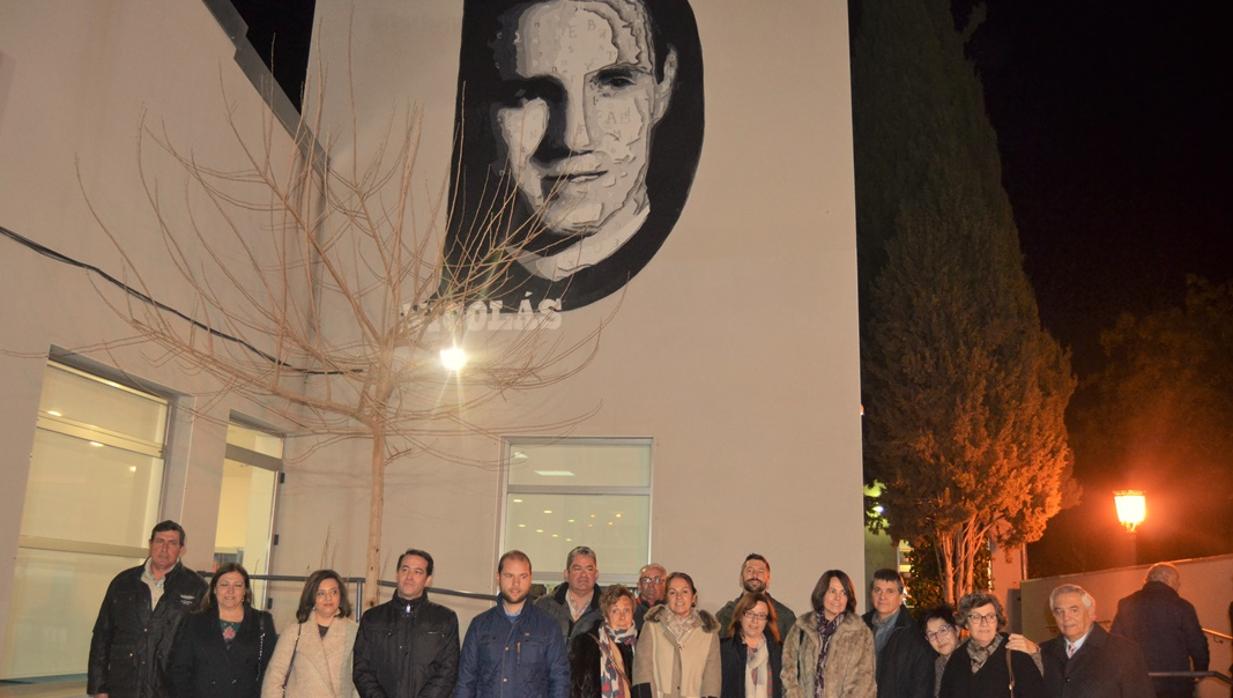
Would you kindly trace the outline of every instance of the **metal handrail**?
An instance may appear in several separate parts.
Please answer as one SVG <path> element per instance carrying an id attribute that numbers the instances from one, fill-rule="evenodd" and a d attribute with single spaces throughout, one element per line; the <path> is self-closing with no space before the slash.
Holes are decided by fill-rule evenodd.
<path id="1" fill-rule="evenodd" d="M 1233 642 L 1233 635 L 1231 635 L 1208 628 L 1201 628 L 1203 633 L 1216 639 L 1228 642 Z"/>
<path id="2" fill-rule="evenodd" d="M 1233 677 L 1218 671 L 1162 671 L 1160 672 L 1149 672 L 1149 677 L 1154 678 L 1189 678 L 1194 679 L 1215 678 L 1226 684 L 1233 685 Z"/>
<path id="3" fill-rule="evenodd" d="M 487 601 L 495 603 L 498 597 L 493 594 L 453 589 L 442 587 L 427 587 L 428 592 L 441 595 Z M 249 579 L 253 581 L 282 582 L 306 582 L 309 577 L 298 575 L 264 574 L 250 574 Z M 344 584 L 354 584 L 357 588 L 357 597 L 362 599 L 366 581 L 364 577 L 342 577 Z M 378 586 L 386 588 L 395 588 L 398 583 L 387 580 L 378 580 Z M 198 574 L 206 578 L 213 577 L 213 571 L 198 570 Z"/>

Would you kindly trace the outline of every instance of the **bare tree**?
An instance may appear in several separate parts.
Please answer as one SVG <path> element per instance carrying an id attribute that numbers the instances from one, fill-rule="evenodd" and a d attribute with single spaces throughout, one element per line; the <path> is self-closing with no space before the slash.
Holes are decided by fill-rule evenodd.
<path id="1" fill-rule="evenodd" d="M 604 320 L 570 341 L 551 329 L 560 323 L 559 308 L 549 304 L 511 314 L 488 302 L 521 252 L 540 232 L 536 221 L 512 217 L 514 188 L 503 181 L 493 181 L 487 211 L 460 213 L 446 210 L 444 185 L 423 211 L 414 201 L 423 177 L 416 169 L 422 121 L 414 110 L 389 128 L 368 164 L 337 167 L 329 157 L 334 143 L 319 144 L 320 109 L 288 139 L 268 113 L 257 136 L 248 134 L 230 107 L 224 121 L 242 158 L 230 168 L 206 164 L 193 152 L 177 147 L 164 129 L 142 124 L 138 157 L 142 188 L 168 257 L 194 296 L 191 311 L 163 303 L 130 253 L 133 235 L 118 235 L 92 201 L 91 212 L 122 255 L 130 290 L 126 302 L 107 301 L 136 332 L 135 341 L 151 344 L 189 368 L 212 376 L 220 387 L 209 399 L 239 395 L 294 426 L 290 435 L 311 440 L 304 453 L 350 438 L 370 442 L 371 505 L 369 510 L 365 606 L 377 603 L 385 470 L 395 459 L 425 455 L 452 463 L 475 463 L 454 447 L 459 436 L 562 430 L 588 416 L 583 413 L 553 424 L 479 424 L 473 419 L 479 407 L 510 392 L 550 386 L 581 370 L 595 353 Z M 181 175 L 185 195 L 172 203 L 149 161 L 168 157 Z M 464 334 L 476 358 L 446 379 L 438 351 L 461 343 Z M 464 218 L 468 227 L 448 263 L 442 253 L 444 231 Z"/>

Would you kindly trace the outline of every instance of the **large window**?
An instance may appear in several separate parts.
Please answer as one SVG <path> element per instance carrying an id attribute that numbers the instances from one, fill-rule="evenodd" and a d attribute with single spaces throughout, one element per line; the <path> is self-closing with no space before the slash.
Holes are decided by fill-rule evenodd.
<path id="1" fill-rule="evenodd" d="M 559 583 L 568 550 L 584 544 L 597 551 L 602 582 L 635 583 L 639 568 L 650 560 L 651 440 L 638 438 L 511 438 L 506 440 L 507 483 L 506 487 L 503 549 L 521 549 L 531 557 L 536 581 Z"/>
<path id="2" fill-rule="evenodd" d="M 51 361 L 45 370 L 23 512 L 9 619 L 0 648 L 0 678 L 66 675 L 84 673 L 93 622 L 109 580 L 121 569 L 141 563 L 146 554 L 149 531 L 157 521 L 160 506 L 168 404 L 164 398 Z"/>

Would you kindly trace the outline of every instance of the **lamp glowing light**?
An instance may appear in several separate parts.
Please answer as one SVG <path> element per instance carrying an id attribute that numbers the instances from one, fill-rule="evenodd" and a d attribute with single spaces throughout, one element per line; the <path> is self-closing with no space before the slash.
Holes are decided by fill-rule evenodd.
<path id="1" fill-rule="evenodd" d="M 464 350 L 455 345 L 441 350 L 439 354 L 440 360 L 444 368 L 451 372 L 460 372 L 467 363 L 468 358 Z"/>
<path id="2" fill-rule="evenodd" d="M 1118 520 L 1125 527 L 1127 531 L 1133 533 L 1136 529 L 1146 518 L 1146 506 L 1145 493 L 1140 490 L 1119 490 L 1114 492 L 1114 499 Z"/>

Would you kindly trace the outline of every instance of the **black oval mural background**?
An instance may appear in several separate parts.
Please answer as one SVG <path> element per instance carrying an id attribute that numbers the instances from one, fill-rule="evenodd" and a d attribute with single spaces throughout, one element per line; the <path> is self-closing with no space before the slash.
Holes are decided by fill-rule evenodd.
<path id="1" fill-rule="evenodd" d="M 704 124 L 703 74 L 701 49 L 694 13 L 686 0 L 596 0 L 579 6 L 622 7 L 643 6 L 655 47 L 656 79 L 660 79 L 670 51 L 676 57 L 676 68 L 666 109 L 650 129 L 644 170 L 648 213 L 634 234 L 610 255 L 557 281 L 531 273 L 523 264 L 515 264 L 483 294 L 486 300 L 501 300 L 506 311 L 513 311 L 524 298 L 536 306 L 545 299 L 559 299 L 564 310 L 579 308 L 617 292 L 651 260 L 677 222 L 689 194 L 701 152 Z M 505 106 L 534 97 L 565 106 L 565 88 L 551 79 L 510 82 L 510 35 L 527 40 L 513 25 L 531 9 L 559 5 L 561 0 L 540 2 L 500 0 L 465 0 L 452 169 L 451 212 L 446 254 L 454 273 L 467 274 L 501 235 L 524 221 L 531 206 L 527 196 L 505 172 L 509 147 L 498 133 L 497 114 Z M 550 240 L 545 256 L 585 237 L 562 234 L 537 237 L 535 244 Z M 482 225 L 505 197 L 518 200 L 518 206 L 504 210 L 505 217 L 497 228 Z M 618 70 L 608 80 L 616 85 L 624 79 Z"/>

